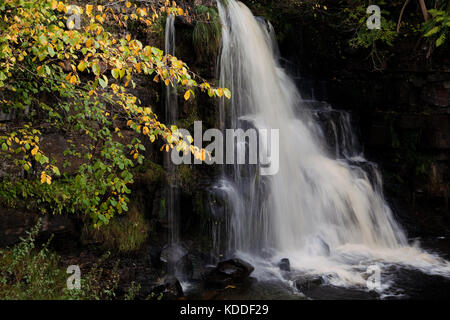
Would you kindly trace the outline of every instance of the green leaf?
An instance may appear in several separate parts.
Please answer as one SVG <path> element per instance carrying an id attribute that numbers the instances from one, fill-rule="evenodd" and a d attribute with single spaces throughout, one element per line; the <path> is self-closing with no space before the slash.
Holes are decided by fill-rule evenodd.
<path id="1" fill-rule="evenodd" d="M 119 76 L 119 71 L 118 69 L 115 69 L 111 70 L 112 77 L 113 76 L 116 80 Z"/>
<path id="2" fill-rule="evenodd" d="M 231 98 L 231 93 L 229 89 L 225 88 L 224 87 L 223 91 L 226 98 L 229 99 Z"/>
<path id="3" fill-rule="evenodd" d="M 82 72 L 86 69 L 87 65 L 85 61 L 84 60 L 80 62 L 77 68 L 78 68 L 78 70 Z"/>
<path id="4" fill-rule="evenodd" d="M 52 170 L 57 176 L 60 176 L 60 171 L 58 167 L 54 166 L 53 165 Z"/>
<path id="5" fill-rule="evenodd" d="M 100 84 L 102 88 L 106 88 L 107 86 L 107 78 L 106 81 L 104 79 L 100 78 L 98 79 Z"/>
<path id="6" fill-rule="evenodd" d="M 48 48 L 48 52 L 51 57 L 53 57 L 55 54 L 55 52 L 53 48 L 49 46 Z"/>
<path id="7" fill-rule="evenodd" d="M 427 37 L 429 37 L 436 33 L 440 30 L 440 27 L 438 26 L 436 26 L 430 30 L 426 33 L 425 34 L 424 36 Z"/>
<path id="8" fill-rule="evenodd" d="M 438 47 L 442 45 L 444 43 L 445 39 L 445 33 L 442 33 L 438 39 L 436 41 L 436 47 Z"/>
<path id="9" fill-rule="evenodd" d="M 95 75 L 99 75 L 100 73 L 100 69 L 98 64 L 96 63 L 95 62 L 92 66 L 92 70 Z"/>

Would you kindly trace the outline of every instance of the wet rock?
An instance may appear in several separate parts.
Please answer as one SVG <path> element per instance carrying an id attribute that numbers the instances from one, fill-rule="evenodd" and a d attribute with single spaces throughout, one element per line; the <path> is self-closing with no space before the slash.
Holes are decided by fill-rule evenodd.
<path id="1" fill-rule="evenodd" d="M 192 279 L 194 270 L 193 262 L 193 258 L 191 254 L 186 254 L 176 263 L 175 267 L 176 271 L 180 273 L 185 277 L 189 279 Z"/>
<path id="2" fill-rule="evenodd" d="M 254 271 L 254 267 L 250 264 L 238 258 L 231 259 L 218 263 L 217 270 L 222 273 L 227 275 L 237 280 L 241 280 L 247 277 Z"/>
<path id="3" fill-rule="evenodd" d="M 201 281 L 205 272 L 205 261 L 200 254 L 189 254 L 184 264 L 183 270 L 185 274 L 189 280 L 197 281 Z"/>
<path id="4" fill-rule="evenodd" d="M 169 264 L 173 263 L 175 264 L 176 263 L 186 256 L 188 252 L 184 246 L 180 244 L 175 244 L 171 246 L 166 245 L 163 248 L 160 255 L 160 260 L 164 262 Z"/>
<path id="5" fill-rule="evenodd" d="M 177 278 L 169 278 L 164 281 L 164 284 L 162 284 L 152 289 L 152 291 L 150 295 L 151 299 L 158 299 L 171 300 L 178 299 L 184 297 L 184 293 L 181 284 Z"/>
<path id="6" fill-rule="evenodd" d="M 160 266 L 161 264 L 161 251 L 162 251 L 161 247 L 157 246 L 150 246 L 148 250 L 148 255 L 150 259 L 151 264 L 156 266 Z"/>
<path id="7" fill-rule="evenodd" d="M 288 258 L 283 258 L 278 265 L 280 269 L 280 270 L 285 271 L 291 271 L 290 264 L 290 262 Z"/>
<path id="8" fill-rule="evenodd" d="M 294 281 L 294 283 L 295 287 L 301 292 L 305 294 L 306 294 L 310 291 L 324 284 L 324 279 L 320 276 L 303 276 L 298 278 Z"/>
<path id="9" fill-rule="evenodd" d="M 218 263 L 217 267 L 209 268 L 204 276 L 205 286 L 212 288 L 224 288 L 229 285 L 243 284 L 245 281 L 253 271 L 254 267 L 248 263 L 240 259 L 236 258 L 224 261 Z"/>

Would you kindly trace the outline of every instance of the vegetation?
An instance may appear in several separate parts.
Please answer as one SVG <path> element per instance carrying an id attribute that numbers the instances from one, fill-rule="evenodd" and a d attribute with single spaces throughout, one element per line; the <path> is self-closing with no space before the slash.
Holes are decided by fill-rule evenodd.
<path id="1" fill-rule="evenodd" d="M 92 239 L 102 244 L 105 249 L 121 253 L 126 253 L 139 250 L 142 246 L 147 238 L 149 227 L 142 214 L 133 206 L 125 215 L 113 220 L 107 225 L 99 229 L 93 229 L 86 225 L 83 231 L 84 235 L 83 238 Z"/>
<path id="2" fill-rule="evenodd" d="M 209 58 L 214 60 L 217 55 L 220 46 L 221 28 L 220 18 L 216 8 L 201 5 L 194 8 L 195 17 L 195 24 L 193 34 L 193 41 L 197 54 L 200 59 L 203 57 L 210 61 Z"/>
<path id="3" fill-rule="evenodd" d="M 395 40 L 399 37 L 420 37 L 433 40 L 428 43 L 429 48 L 427 57 L 431 57 L 430 56 L 435 44 L 437 48 L 444 43 L 449 24 L 448 15 L 449 5 L 448 1 L 440 0 L 430 1 L 435 9 L 428 10 L 423 0 L 419 1 L 420 6 L 416 9 L 422 13 L 423 20 L 417 11 L 405 14 L 409 0 L 403 1 L 380 1 L 375 3 L 382 8 L 381 15 L 381 29 L 371 30 L 365 27 L 368 16 L 366 10 L 373 1 L 353 1 L 354 4 L 346 7 L 344 11 L 347 16 L 344 23 L 354 31 L 354 36 L 350 41 L 350 45 L 356 48 L 370 48 L 370 56 L 376 69 L 383 69 L 386 61 L 390 55 L 390 50 L 386 47 L 392 47 Z M 428 18 L 431 13 L 432 19 Z"/>
<path id="4" fill-rule="evenodd" d="M 94 228 L 106 224 L 114 215 L 128 210 L 130 186 L 133 181 L 132 167 L 143 162 L 145 149 L 142 139 L 148 139 L 153 142 L 160 138 L 162 150 L 168 151 L 172 148 L 194 153 L 197 158 L 202 158 L 204 153 L 183 141 L 176 126 L 167 126 L 161 123 L 148 105 L 142 105 L 133 92 L 138 77 L 150 77 L 156 82 L 162 81 L 166 86 L 175 81 L 185 88 L 184 98 L 188 100 L 197 88 L 213 97 L 230 97 L 229 90 L 214 88 L 207 82 L 197 83 L 198 78 L 180 59 L 163 53 L 159 48 L 144 45 L 130 34 L 118 35 L 106 31 L 118 26 L 126 28 L 130 21 L 149 26 L 163 14 L 187 15 L 185 11 L 174 2 L 156 1 L 154 6 L 140 6 L 124 0 L 118 6 L 108 1 L 97 1 L 95 6 L 89 4 L 72 8 L 66 1 L 46 0 L 4 0 L 0 5 L 0 103 L 2 112 L 16 115 L 14 125 L 6 126 L 0 138 L 0 159 L 23 168 L 25 179 L 12 179 L 3 182 L 0 188 L 0 198 L 9 203 L 26 202 L 45 212 L 83 213 L 91 218 Z M 42 136 L 55 131 L 64 138 L 67 148 L 59 158 L 41 146 Z M 123 134 L 128 131 L 135 133 L 131 136 Z"/>
<path id="5" fill-rule="evenodd" d="M 49 249 L 49 245 L 51 238 L 40 248 L 36 245 L 36 239 L 41 227 L 41 220 L 28 232 L 26 237 L 21 239 L 21 242 L 9 249 L 0 251 L 0 299 L 10 299 L 14 300 L 25 299 L 34 299 L 38 300 L 47 299 L 85 299 L 89 300 L 110 299 L 115 297 L 114 291 L 117 287 L 119 276 L 116 269 L 111 270 L 105 278 L 105 272 L 101 265 L 108 255 L 105 255 L 81 277 L 81 288 L 69 290 L 67 287 L 67 281 L 68 275 L 65 269 L 61 267 L 61 261 L 60 257 Z M 126 297 L 134 298 L 136 289 L 134 284 Z"/>
<path id="6" fill-rule="evenodd" d="M 450 12 L 449 14 L 450 7 L 446 11 L 442 10 L 432 9 L 428 11 L 431 15 L 432 19 L 428 20 L 424 25 L 423 31 L 425 37 L 435 40 L 436 47 L 443 45 L 449 34 L 450 24 Z"/>
<path id="7" fill-rule="evenodd" d="M 251 8 L 256 15 L 262 15 L 269 19 L 276 27 L 278 38 L 282 41 L 289 34 L 297 32 L 300 24 L 308 31 L 308 37 L 317 37 L 317 41 L 312 42 L 319 47 L 325 34 L 327 40 L 336 47 L 338 57 L 344 58 L 343 50 L 349 52 L 348 47 L 364 55 L 371 63 L 373 70 L 380 71 L 385 69 L 390 58 L 394 56 L 396 52 L 395 47 L 404 40 L 416 44 L 411 52 L 419 55 L 422 45 L 427 47 L 424 58 L 429 59 L 437 48 L 443 53 L 448 45 L 446 41 L 448 30 L 448 14 L 450 9 L 448 0 L 415 1 L 405 0 L 386 1 L 358 0 L 341 0 L 337 1 L 319 0 L 291 0 L 281 1 L 266 0 L 260 1 L 244 0 Z M 371 5 L 378 5 L 381 10 L 381 29 L 368 30 L 366 22 L 369 16 L 366 9 Z M 318 51 L 326 51 L 328 56 L 334 54 L 325 48 L 319 48 Z"/>

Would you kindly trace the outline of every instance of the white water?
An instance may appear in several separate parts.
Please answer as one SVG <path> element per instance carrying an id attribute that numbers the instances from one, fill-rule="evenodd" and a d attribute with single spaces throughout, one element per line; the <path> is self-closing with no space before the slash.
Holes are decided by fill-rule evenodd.
<path id="1" fill-rule="evenodd" d="M 176 266 L 176 263 L 178 259 L 178 254 L 181 249 L 179 246 L 179 204 L 180 202 L 178 189 L 171 179 L 173 178 L 175 171 L 175 167 L 170 158 L 170 153 L 164 153 L 164 165 L 167 176 L 167 183 L 165 187 L 165 212 L 167 217 L 169 230 L 168 243 L 169 251 L 168 266 L 169 272 L 176 275 L 179 273 Z M 165 115 L 166 121 L 169 125 L 174 124 L 178 117 L 177 85 L 175 83 L 166 87 L 165 100 Z M 175 55 L 175 16 L 171 14 L 167 16 L 165 32 L 165 53 L 171 55 Z"/>
<path id="2" fill-rule="evenodd" d="M 402 229 L 396 222 L 382 194 L 381 178 L 375 166 L 366 161 L 356 147 L 351 130 L 349 135 L 349 120 L 340 123 L 338 131 L 335 122 L 331 122 L 335 143 L 334 149 L 327 144 L 323 130 L 313 112 L 306 106 L 294 84 L 277 63 L 277 47 L 270 30 L 264 22 L 256 19 L 245 5 L 233 0 L 228 0 L 226 5 L 218 1 L 219 11 L 222 23 L 222 49 L 219 61 L 221 86 L 229 88 L 232 93 L 231 102 L 222 104 L 222 125 L 227 128 L 251 127 L 280 130 L 280 169 L 277 175 L 262 178 L 252 166 L 236 165 L 226 173 L 217 187 L 230 202 L 231 214 L 228 229 L 228 253 L 237 253 L 256 266 L 255 275 L 261 279 L 283 279 L 275 264 L 282 258 L 289 258 L 293 269 L 304 272 L 330 275 L 331 284 L 346 286 L 364 286 L 365 282 L 363 275 L 368 266 L 375 263 L 407 265 L 431 273 L 450 275 L 449 263 L 409 245 Z M 361 164 L 370 165 L 371 173 L 362 169 Z M 331 248 L 328 255 L 325 243 Z"/>

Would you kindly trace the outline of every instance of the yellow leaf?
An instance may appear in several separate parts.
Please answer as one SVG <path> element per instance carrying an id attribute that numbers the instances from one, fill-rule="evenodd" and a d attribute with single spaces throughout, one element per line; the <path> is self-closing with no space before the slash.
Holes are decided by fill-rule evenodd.
<path id="1" fill-rule="evenodd" d="M 86 13 L 89 17 L 90 16 L 93 8 L 93 5 L 88 5 L 90 4 L 86 5 Z"/>
<path id="2" fill-rule="evenodd" d="M 63 2 L 59 2 L 57 6 L 57 10 L 60 12 L 65 11 L 66 9 L 66 7 L 64 3 Z"/>
<path id="3" fill-rule="evenodd" d="M 137 159 L 139 154 L 137 153 L 136 152 L 133 156 L 134 159 Z"/>
<path id="4" fill-rule="evenodd" d="M 41 179 L 40 180 L 42 184 L 46 182 L 46 175 L 44 171 L 42 172 L 41 173 Z"/>
<path id="5" fill-rule="evenodd" d="M 204 161 L 206 157 L 206 154 L 204 149 L 202 149 L 201 154 L 201 160 Z"/>
<path id="6" fill-rule="evenodd" d="M 128 0 L 126 3 L 126 7 L 129 8 L 131 7 L 131 4 Z"/>
<path id="7" fill-rule="evenodd" d="M 94 41 L 93 39 L 89 39 L 86 43 L 86 47 L 90 48 L 92 45 Z"/>
<path id="8" fill-rule="evenodd" d="M 144 125 L 143 130 L 143 134 L 146 135 L 150 132 L 149 131 L 148 127 L 145 127 Z"/>
<path id="9" fill-rule="evenodd" d="M 132 120 L 128 120 L 127 122 L 127 126 L 131 126 L 132 122 Z"/>
<path id="10" fill-rule="evenodd" d="M 150 135 L 150 141 L 153 143 L 155 140 L 155 136 L 154 135 Z"/>
<path id="11" fill-rule="evenodd" d="M 189 90 L 185 92 L 187 93 L 184 94 L 184 98 L 186 101 L 189 100 L 191 94 Z"/>
<path id="12" fill-rule="evenodd" d="M 31 153 L 34 157 L 36 155 L 39 149 L 39 148 L 37 145 L 36 147 L 32 149 Z"/>
<path id="13" fill-rule="evenodd" d="M 75 75 L 72 75 L 72 76 L 69 81 L 71 84 L 76 84 L 77 83 L 77 79 Z"/>
<path id="14" fill-rule="evenodd" d="M 74 30 L 75 25 L 74 20 L 71 20 L 68 24 L 68 29 L 72 30 L 73 28 Z"/>
<path id="15" fill-rule="evenodd" d="M 126 36 L 126 40 L 129 41 L 131 40 L 131 38 L 130 34 L 127 34 Z"/>
<path id="16" fill-rule="evenodd" d="M 234 289 L 237 287 L 233 285 L 229 285 L 224 288 L 226 289 Z"/>

